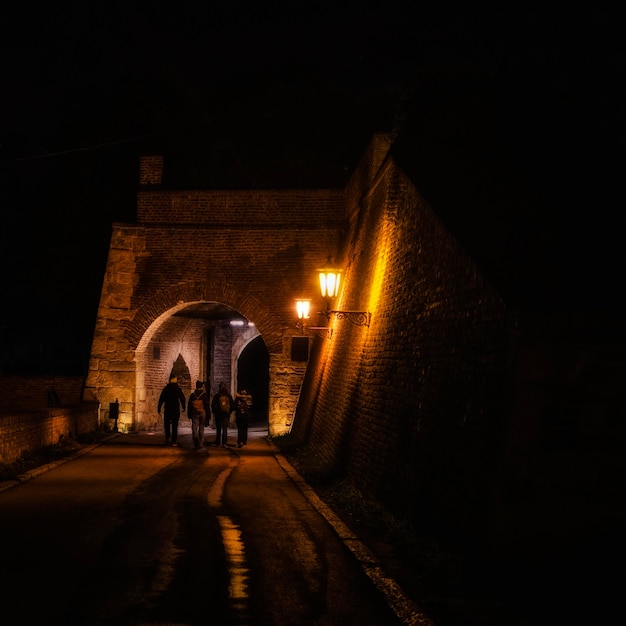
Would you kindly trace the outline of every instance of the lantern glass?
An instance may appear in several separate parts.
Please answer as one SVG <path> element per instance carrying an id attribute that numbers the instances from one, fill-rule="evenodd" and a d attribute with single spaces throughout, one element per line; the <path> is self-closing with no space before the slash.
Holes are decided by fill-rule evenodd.
<path id="1" fill-rule="evenodd" d="M 334 266 L 329 256 L 326 266 L 318 270 L 320 283 L 320 290 L 323 298 L 334 298 L 338 296 L 342 270 Z"/>
<path id="2" fill-rule="evenodd" d="M 296 306 L 297 314 L 299 319 L 309 319 L 310 301 L 307 299 L 297 299 L 296 302 Z"/>

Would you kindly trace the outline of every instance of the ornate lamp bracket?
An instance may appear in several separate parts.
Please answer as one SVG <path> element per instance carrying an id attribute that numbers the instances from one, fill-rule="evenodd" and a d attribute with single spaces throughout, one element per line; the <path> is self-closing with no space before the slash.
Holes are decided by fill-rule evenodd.
<path id="1" fill-rule="evenodd" d="M 354 326 L 370 326 L 371 316 L 371 312 L 361 311 L 351 311 L 329 310 L 327 316 L 335 315 L 337 319 L 348 319 Z"/>

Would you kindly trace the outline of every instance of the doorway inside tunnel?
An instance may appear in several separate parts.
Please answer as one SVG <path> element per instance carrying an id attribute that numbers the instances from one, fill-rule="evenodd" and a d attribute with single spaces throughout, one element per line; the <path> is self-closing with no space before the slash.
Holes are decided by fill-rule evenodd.
<path id="1" fill-rule="evenodd" d="M 260 425 L 267 423 L 268 417 L 269 389 L 269 353 L 263 338 L 259 335 L 252 340 L 242 349 L 237 362 L 237 391 L 246 390 L 252 397 L 252 425 Z"/>

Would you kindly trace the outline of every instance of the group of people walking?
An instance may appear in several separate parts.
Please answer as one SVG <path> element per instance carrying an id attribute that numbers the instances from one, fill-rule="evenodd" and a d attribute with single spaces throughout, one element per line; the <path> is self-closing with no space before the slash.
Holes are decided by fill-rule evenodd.
<path id="1" fill-rule="evenodd" d="M 244 389 L 232 396 L 225 383 L 220 383 L 218 390 L 210 401 L 203 382 L 198 380 L 187 401 L 176 376 L 172 375 L 160 395 L 158 402 L 158 414 L 163 410 L 165 445 L 178 446 L 178 426 L 181 414 L 187 410 L 192 429 L 192 438 L 195 449 L 201 448 L 205 442 L 204 432 L 209 423 L 209 415 L 213 414 L 216 433 L 214 445 L 228 447 L 228 429 L 231 414 L 235 412 L 237 431 L 237 444 L 240 448 L 247 445 L 248 431 L 251 414 L 252 396 Z"/>

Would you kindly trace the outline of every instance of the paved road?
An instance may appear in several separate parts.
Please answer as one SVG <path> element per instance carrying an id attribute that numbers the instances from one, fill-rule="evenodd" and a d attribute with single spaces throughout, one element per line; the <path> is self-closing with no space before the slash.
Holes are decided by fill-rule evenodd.
<path id="1" fill-rule="evenodd" d="M 190 434 L 183 430 L 178 448 L 162 446 L 162 434 L 120 434 L 83 455 L 14 488 L 0 492 L 0 533 L 3 539 L 0 596 L 3 608 L 3 625 L 49 623 L 91 625 L 118 624 L 239 624 L 284 626 L 430 624 L 428 620 L 379 569 L 371 554 L 315 497 L 266 437 L 266 431 L 251 432 L 248 447 L 192 450 Z"/>

